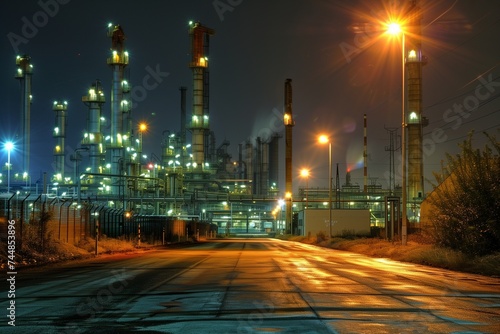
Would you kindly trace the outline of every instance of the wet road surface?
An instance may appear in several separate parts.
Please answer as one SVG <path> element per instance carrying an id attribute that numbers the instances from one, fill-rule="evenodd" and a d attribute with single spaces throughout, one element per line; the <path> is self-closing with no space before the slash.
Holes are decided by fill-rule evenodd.
<path id="1" fill-rule="evenodd" d="M 80 262 L 38 269 L 21 270 L 17 276 L 16 299 L 16 328 L 7 326 L 7 318 L 0 324 L 2 333 L 215 333 L 459 333 L 500 333 L 500 279 L 456 272 L 382 259 L 370 258 L 362 255 L 271 239 L 229 239 L 205 242 L 186 248 L 160 249 L 138 254 L 105 256 Z M 8 306 L 5 292 L 1 297 L 2 310 Z"/>

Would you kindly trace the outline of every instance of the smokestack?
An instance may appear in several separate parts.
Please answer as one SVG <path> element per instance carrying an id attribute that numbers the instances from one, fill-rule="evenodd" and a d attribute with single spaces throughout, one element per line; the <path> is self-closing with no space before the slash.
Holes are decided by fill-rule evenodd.
<path id="1" fill-rule="evenodd" d="M 407 124 L 408 134 L 408 197 L 411 201 L 419 197 L 423 197 L 423 149 L 422 145 L 423 139 L 422 130 L 424 126 L 428 125 L 428 120 L 422 116 L 422 68 L 427 63 L 427 59 L 422 55 L 421 44 L 421 28 L 422 12 L 417 0 L 411 0 L 409 9 L 406 15 L 409 30 L 406 34 L 405 56 L 407 73 L 406 84 L 408 88 L 408 101 L 406 118 L 405 123 Z"/>
<path id="2" fill-rule="evenodd" d="M 286 210 L 286 228 L 288 233 L 293 233 L 292 228 L 292 195 L 293 191 L 292 178 L 292 150 L 293 136 L 292 129 L 295 124 L 293 119 L 292 108 L 292 90 L 291 79 L 286 79 L 285 84 L 284 99 L 285 113 L 284 111 L 285 139 L 285 188 Z"/>
<path id="3" fill-rule="evenodd" d="M 64 166 L 65 152 L 66 126 L 67 122 L 66 117 L 67 105 L 67 101 L 54 101 L 53 106 L 53 110 L 55 113 L 55 125 L 53 135 L 56 141 L 56 144 L 54 150 L 55 177 L 56 181 L 63 181 L 65 177 L 65 164 Z"/>
<path id="4" fill-rule="evenodd" d="M 367 191 L 367 116 L 368 115 L 364 114 L 364 150 L 363 154 L 364 164 L 364 192 L 366 195 Z"/>
<path id="5" fill-rule="evenodd" d="M 209 117 L 205 107 L 208 102 L 206 97 L 205 88 L 207 85 L 208 76 L 206 74 L 208 67 L 208 59 L 207 54 L 208 50 L 208 40 L 209 36 L 214 34 L 215 30 L 202 26 L 199 22 L 193 23 L 191 21 L 189 32 L 191 37 L 192 49 L 192 59 L 189 65 L 193 73 L 193 110 L 190 128 L 192 131 L 192 147 L 194 168 L 199 170 L 203 168 L 206 154 L 205 149 L 208 145 L 206 133 L 209 131 Z"/>
<path id="6" fill-rule="evenodd" d="M 16 57 L 16 64 L 18 67 L 15 77 L 20 81 L 21 91 L 21 122 L 22 126 L 21 133 L 21 145 L 23 173 L 29 173 L 30 163 L 30 122 L 31 108 L 32 94 L 31 85 L 33 66 L 31 63 L 31 57 L 27 55 Z"/>

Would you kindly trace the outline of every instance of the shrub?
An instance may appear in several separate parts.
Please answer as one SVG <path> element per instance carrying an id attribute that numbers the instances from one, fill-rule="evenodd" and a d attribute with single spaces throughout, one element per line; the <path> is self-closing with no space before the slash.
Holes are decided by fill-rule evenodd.
<path id="1" fill-rule="evenodd" d="M 435 174 L 436 180 L 439 184 L 429 198 L 434 208 L 430 219 L 434 227 L 434 237 L 438 245 L 461 251 L 470 255 L 485 255 L 500 251 L 500 144 L 493 136 L 488 136 L 493 147 L 486 145 L 484 149 L 480 150 L 472 148 L 472 134 L 460 145 L 461 153 L 455 156 L 447 155 L 448 164 L 441 174 Z"/>

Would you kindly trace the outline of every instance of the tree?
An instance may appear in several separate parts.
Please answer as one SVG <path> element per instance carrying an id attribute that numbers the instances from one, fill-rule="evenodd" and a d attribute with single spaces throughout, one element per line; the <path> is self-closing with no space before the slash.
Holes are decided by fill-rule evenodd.
<path id="1" fill-rule="evenodd" d="M 490 142 L 481 150 L 472 148 L 472 141 L 473 133 L 471 133 L 465 141 L 460 144 L 461 152 L 456 155 L 447 155 L 447 165 L 441 174 L 434 173 L 438 185 L 429 197 L 433 210 L 430 219 L 434 229 L 434 236 L 437 244 L 457 250 L 472 255 L 484 255 L 500 251 L 500 143 L 493 136 L 485 134 Z"/>

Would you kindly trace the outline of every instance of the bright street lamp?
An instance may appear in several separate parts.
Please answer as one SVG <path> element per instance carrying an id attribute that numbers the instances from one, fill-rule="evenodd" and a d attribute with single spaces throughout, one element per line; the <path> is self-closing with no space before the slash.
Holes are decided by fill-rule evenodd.
<path id="1" fill-rule="evenodd" d="M 319 135 L 318 140 L 320 144 L 324 144 L 328 143 L 329 147 L 329 175 L 328 179 L 329 185 L 329 221 L 330 239 L 332 236 L 332 182 L 332 149 L 331 142 L 328 136 L 324 135 Z"/>
<path id="2" fill-rule="evenodd" d="M 310 175 L 310 173 L 309 169 L 303 168 L 300 172 L 300 176 L 306 179 L 306 187 L 305 192 L 306 204 L 305 208 L 307 209 L 308 205 L 308 179 Z"/>
<path id="3" fill-rule="evenodd" d="M 138 127 L 139 133 L 139 145 L 138 149 L 139 163 L 139 170 L 138 172 L 140 176 L 141 174 L 142 164 L 141 157 L 143 150 L 143 135 L 147 130 L 147 124 L 143 122 L 141 123 L 140 123 Z"/>
<path id="4" fill-rule="evenodd" d="M 7 177 L 7 193 L 10 193 L 10 172 L 11 168 L 10 157 L 11 152 L 14 148 L 14 144 L 10 141 L 5 143 L 4 147 L 7 151 L 8 155 L 7 170 L 8 170 Z"/>
<path id="5" fill-rule="evenodd" d="M 389 24 L 388 25 L 387 32 L 392 35 L 401 35 L 402 63 L 402 93 L 401 104 L 402 124 L 402 129 L 401 136 L 402 140 L 401 144 L 402 148 L 402 226 L 401 235 L 402 245 L 407 245 L 407 211 L 406 213 L 407 207 L 406 170 L 406 133 L 405 129 L 406 125 L 405 102 L 405 34 L 402 29 L 400 24 L 394 22 Z"/>

